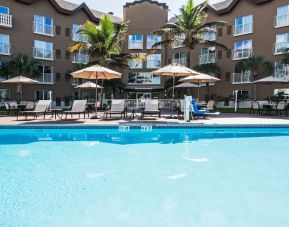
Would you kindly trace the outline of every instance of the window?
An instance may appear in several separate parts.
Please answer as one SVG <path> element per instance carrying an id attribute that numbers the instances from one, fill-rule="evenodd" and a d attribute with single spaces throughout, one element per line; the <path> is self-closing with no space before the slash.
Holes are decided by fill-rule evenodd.
<path id="1" fill-rule="evenodd" d="M 282 61 L 276 61 L 275 64 L 275 71 L 274 73 L 275 77 L 279 77 L 280 78 L 285 77 L 289 77 L 289 65 L 284 64 Z"/>
<path id="2" fill-rule="evenodd" d="M 234 73 L 232 75 L 232 83 L 234 84 L 249 83 L 251 82 L 251 72 L 249 71 L 244 71 L 246 72 Z"/>
<path id="3" fill-rule="evenodd" d="M 79 53 L 74 53 L 73 56 L 72 63 L 81 64 L 87 64 L 89 61 L 89 55 L 81 51 L 77 52 Z"/>
<path id="4" fill-rule="evenodd" d="M 0 99 L 1 101 L 5 101 L 10 99 L 10 91 L 7 89 L 0 89 Z"/>
<path id="5" fill-rule="evenodd" d="M 79 41 L 86 42 L 88 41 L 87 36 L 86 38 L 83 34 L 77 33 L 80 27 L 80 25 L 74 24 L 72 26 L 72 40 L 75 41 Z"/>
<path id="6" fill-rule="evenodd" d="M 49 66 L 39 65 L 38 68 L 39 74 L 36 79 L 41 83 L 48 84 L 53 84 L 54 80 L 53 82 L 53 67 Z"/>
<path id="7" fill-rule="evenodd" d="M 49 100 L 49 91 L 45 90 L 36 90 L 35 93 L 35 99 L 38 100 Z"/>
<path id="8" fill-rule="evenodd" d="M 8 7 L 0 6 L 0 14 L 3 14 L 8 15 L 9 13 L 9 8 Z"/>
<path id="9" fill-rule="evenodd" d="M 213 26 L 208 28 L 209 30 L 209 31 L 203 34 L 202 37 L 204 40 L 213 41 L 217 40 L 216 39 L 216 26 Z"/>
<path id="10" fill-rule="evenodd" d="M 48 60 L 53 60 L 54 58 L 53 43 L 43 41 L 35 40 L 34 43 L 34 58 Z"/>
<path id="11" fill-rule="evenodd" d="M 174 54 L 173 63 L 176 63 L 182 65 L 186 65 L 186 56 L 185 52 L 178 52 Z"/>
<path id="12" fill-rule="evenodd" d="M 8 27 L 12 27 L 12 17 L 13 16 L 9 15 L 9 8 L 2 6 L 0 6 L 0 26 Z"/>
<path id="13" fill-rule="evenodd" d="M 277 96 L 282 96 L 283 98 L 288 100 L 289 98 L 289 89 L 285 89 L 287 88 L 283 89 L 274 89 L 274 95 L 276 96 L 279 95 Z"/>
<path id="14" fill-rule="evenodd" d="M 128 46 L 129 49 L 143 49 L 143 35 L 139 34 L 135 34 L 137 35 L 129 35 L 129 39 Z"/>
<path id="15" fill-rule="evenodd" d="M 159 76 L 155 76 L 150 73 L 146 72 L 130 72 L 128 78 L 128 84 L 160 84 L 160 78 Z"/>
<path id="16" fill-rule="evenodd" d="M 45 35 L 52 36 L 54 36 L 54 31 L 53 20 L 52 18 L 36 15 L 34 15 L 34 33 Z"/>
<path id="17" fill-rule="evenodd" d="M 248 15 L 248 16 L 239 17 L 235 19 L 234 35 L 239 35 L 251 33 L 253 32 L 253 17 L 252 15 Z"/>
<path id="18" fill-rule="evenodd" d="M 201 49 L 201 53 L 199 57 L 199 64 L 204 64 L 215 63 L 216 54 L 215 51 L 215 47 L 210 47 L 208 48 L 203 48 Z"/>
<path id="19" fill-rule="evenodd" d="M 8 74 L 7 76 L 8 72 L 6 74 L 5 72 L 6 70 L 4 69 L 8 66 L 8 62 L 6 62 L 0 61 L 0 81 L 7 80 L 8 78 Z"/>
<path id="20" fill-rule="evenodd" d="M 137 59 L 131 59 L 128 64 L 130 68 L 135 69 L 139 69 L 143 68 L 143 60 L 139 58 L 135 58 Z"/>
<path id="21" fill-rule="evenodd" d="M 160 68 L 161 66 L 161 54 L 149 54 L 147 57 L 147 68 Z"/>
<path id="22" fill-rule="evenodd" d="M 162 38 L 161 36 L 152 35 L 148 35 L 147 38 L 147 49 L 151 49 L 154 44 L 160 42 L 161 42 Z M 159 46 L 155 48 L 159 49 L 162 48 L 160 47 L 162 46 Z"/>
<path id="23" fill-rule="evenodd" d="M 237 96 L 238 100 L 249 100 L 250 98 L 249 94 L 250 94 L 248 90 L 239 90 Z"/>
<path id="24" fill-rule="evenodd" d="M 252 54 L 252 40 L 241 40 L 243 41 L 238 41 L 234 43 L 234 52 L 233 59 L 236 60 L 240 59 L 249 58 Z"/>
<path id="25" fill-rule="evenodd" d="M 289 48 L 289 33 L 286 33 L 282 34 L 277 34 L 276 37 L 275 50 L 275 54 L 281 54 L 283 53 L 285 49 Z"/>
<path id="26" fill-rule="evenodd" d="M 175 43 L 173 44 L 173 48 L 177 48 L 185 46 L 183 44 L 185 38 L 185 34 L 181 33 L 183 34 L 177 35 L 175 35 Z"/>
<path id="27" fill-rule="evenodd" d="M 278 7 L 277 10 L 277 15 L 275 21 L 275 27 L 277 27 L 288 26 L 289 24 L 289 5 L 284 5 L 286 6 Z"/>
<path id="28" fill-rule="evenodd" d="M 5 55 L 9 55 L 11 54 L 11 50 L 10 41 L 9 35 L 4 34 L 0 34 L 0 54 Z"/>

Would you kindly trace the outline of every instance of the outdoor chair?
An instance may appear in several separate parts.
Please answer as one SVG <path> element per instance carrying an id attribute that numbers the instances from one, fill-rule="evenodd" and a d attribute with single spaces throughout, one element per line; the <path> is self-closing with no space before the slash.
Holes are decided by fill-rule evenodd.
<path id="1" fill-rule="evenodd" d="M 214 101 L 208 101 L 207 106 L 206 108 L 203 108 L 203 110 L 208 110 L 210 113 L 210 111 L 214 111 L 214 107 L 215 103 Z"/>
<path id="2" fill-rule="evenodd" d="M 191 106 L 192 110 L 192 114 L 194 118 L 197 117 L 201 117 L 205 118 L 210 115 L 211 116 L 215 116 L 220 115 L 220 112 L 209 113 L 209 111 L 207 110 L 199 110 L 198 107 L 197 103 L 195 99 L 192 99 L 192 102 Z"/>
<path id="3" fill-rule="evenodd" d="M 148 99 L 146 100 L 145 101 L 145 107 L 143 111 L 142 110 L 142 114 L 141 118 L 143 119 L 145 116 L 146 115 L 158 115 L 158 117 L 161 117 L 161 112 L 159 108 L 159 100 L 152 100 Z"/>
<path id="4" fill-rule="evenodd" d="M 277 104 L 275 112 L 276 112 L 276 116 L 279 115 L 283 114 L 282 113 L 282 112 L 287 115 L 287 113 L 286 102 L 284 101 L 279 101 L 281 102 L 277 102 L 279 103 Z"/>
<path id="5" fill-rule="evenodd" d="M 19 115 L 25 115 L 25 119 L 26 121 L 28 116 L 33 116 L 35 120 L 38 116 L 43 114 L 45 120 L 45 116 L 50 106 L 52 101 L 50 100 L 39 100 L 36 105 L 34 109 L 35 110 L 19 111 L 17 114 L 17 121 L 19 117 Z"/>
<path id="6" fill-rule="evenodd" d="M 125 106 L 125 100 L 120 99 L 116 100 L 118 99 L 113 99 L 111 102 L 110 110 L 109 110 L 105 112 L 104 113 L 103 119 L 104 117 L 106 120 L 109 113 L 110 119 L 112 115 L 120 115 L 121 118 L 125 118 L 126 113 Z"/>
<path id="7" fill-rule="evenodd" d="M 250 110 L 249 115 L 255 115 L 253 114 L 257 113 L 257 115 L 261 115 L 261 110 L 262 110 L 259 103 L 255 101 L 253 101 L 251 105 L 251 109 Z"/>
<path id="8" fill-rule="evenodd" d="M 85 118 L 86 108 L 87 100 L 75 100 L 73 103 L 71 110 L 65 111 L 62 113 L 65 114 L 65 119 L 67 119 L 67 115 L 71 115 L 71 119 L 73 116 L 73 115 L 78 114 L 80 119 L 81 114 L 85 115 L 84 116 L 84 120 Z"/>

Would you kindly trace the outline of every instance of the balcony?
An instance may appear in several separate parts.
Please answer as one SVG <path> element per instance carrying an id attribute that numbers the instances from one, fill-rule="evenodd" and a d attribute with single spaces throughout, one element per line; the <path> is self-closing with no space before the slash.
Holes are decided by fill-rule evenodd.
<path id="1" fill-rule="evenodd" d="M 78 53 L 73 55 L 72 63 L 77 64 L 87 64 L 89 61 L 89 55 L 86 54 L 82 54 Z"/>
<path id="2" fill-rule="evenodd" d="M 233 53 L 233 60 L 237 60 L 244 59 L 248 58 L 252 56 L 252 50 L 254 49 L 250 48 L 245 48 L 243 49 L 235 49 Z"/>
<path id="3" fill-rule="evenodd" d="M 143 68 L 143 64 L 142 60 L 130 60 L 128 64 L 130 68 L 135 69 L 142 69 Z"/>
<path id="4" fill-rule="evenodd" d="M 10 27 L 11 29 L 12 25 L 12 15 L 6 14 L 4 14 L 0 13 L 0 26 L 6 27 Z"/>
<path id="5" fill-rule="evenodd" d="M 285 14 L 287 15 L 283 15 L 277 16 L 275 18 L 275 28 L 279 27 L 288 26 L 289 26 L 289 14 Z"/>
<path id="6" fill-rule="evenodd" d="M 44 73 L 44 74 L 37 76 L 36 79 L 39 83 L 44 84 L 53 84 L 54 82 L 54 74 L 52 73 Z"/>
<path id="7" fill-rule="evenodd" d="M 159 60 L 147 60 L 147 68 L 152 69 L 156 69 L 161 67 L 161 61 Z"/>
<path id="8" fill-rule="evenodd" d="M 232 73 L 232 84 L 237 84 L 250 83 L 252 82 L 251 73 L 250 71 L 245 71 L 247 72 L 237 73 Z"/>
<path id="9" fill-rule="evenodd" d="M 88 42 L 88 38 L 84 36 L 84 35 L 73 31 L 71 34 L 72 34 L 72 41 L 77 41 Z"/>
<path id="10" fill-rule="evenodd" d="M 0 43 L 0 55 L 11 55 L 12 51 L 11 50 L 11 45 L 6 43 Z"/>
<path id="11" fill-rule="evenodd" d="M 128 49 L 143 49 L 143 42 L 141 41 L 137 42 L 137 41 L 133 42 L 129 42 L 128 45 Z"/>
<path id="12" fill-rule="evenodd" d="M 283 77 L 289 78 L 289 66 L 286 67 L 275 69 L 274 76 L 278 78 L 285 78 Z"/>
<path id="13" fill-rule="evenodd" d="M 173 63 L 178 63 L 176 64 L 184 65 L 185 67 L 186 63 L 186 58 L 184 57 L 182 58 L 177 58 L 173 59 Z"/>
<path id="14" fill-rule="evenodd" d="M 238 25 L 234 26 L 234 36 L 242 35 L 244 34 L 248 34 L 253 32 L 253 24 L 251 23 L 246 24 Z"/>
<path id="15" fill-rule="evenodd" d="M 34 21 L 33 25 L 33 29 L 34 33 L 43 35 L 52 36 L 52 38 L 55 34 L 55 27 L 53 26 L 40 23 L 35 23 Z"/>
<path id="16" fill-rule="evenodd" d="M 206 64 L 215 63 L 216 55 L 215 53 L 211 53 L 207 54 L 203 54 L 199 55 L 199 64 Z"/>
<path id="17" fill-rule="evenodd" d="M 45 60 L 49 60 L 53 61 L 54 59 L 54 51 L 50 49 L 49 49 L 33 48 L 33 54 L 34 58 L 39 59 Z"/>
<path id="18" fill-rule="evenodd" d="M 281 43 L 275 43 L 274 46 L 274 53 L 275 55 L 282 54 L 283 54 L 284 50 L 288 48 L 289 48 L 289 42 L 283 42 Z"/>

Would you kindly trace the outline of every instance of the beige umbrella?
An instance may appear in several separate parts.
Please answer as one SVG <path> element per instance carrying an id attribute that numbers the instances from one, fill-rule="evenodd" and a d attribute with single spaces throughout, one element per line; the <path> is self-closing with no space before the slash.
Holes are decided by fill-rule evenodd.
<path id="1" fill-rule="evenodd" d="M 121 78 L 121 73 L 117 72 L 99 65 L 95 65 L 79 70 L 75 72 L 71 73 L 74 78 L 79 78 L 91 80 L 95 80 L 96 81 L 95 84 L 97 84 L 99 78 L 100 79 L 108 80 L 113 79 L 117 79 Z M 98 90 L 96 87 L 96 106 L 97 104 Z M 97 119 L 97 105 L 95 109 L 96 117 Z"/>
<path id="2" fill-rule="evenodd" d="M 175 77 L 178 76 L 188 76 L 195 75 L 199 74 L 199 73 L 182 65 L 174 63 L 172 64 L 171 64 L 159 69 L 152 72 L 150 72 L 154 75 L 163 76 L 173 77 L 173 90 L 172 99 L 174 99 L 175 81 Z"/>
<path id="3" fill-rule="evenodd" d="M 96 84 L 92 82 L 88 81 L 89 82 L 86 82 L 80 85 L 74 87 L 74 88 L 83 89 L 94 89 L 96 88 Z M 103 87 L 99 85 L 97 85 L 97 89 L 102 89 Z"/>
<path id="4" fill-rule="evenodd" d="M 25 77 L 21 75 L 19 76 L 17 76 L 13 78 L 0 82 L 3 83 L 10 83 L 19 84 L 20 86 L 20 101 L 22 101 L 22 90 L 23 84 L 38 84 L 39 82 L 35 80 Z"/>
<path id="5" fill-rule="evenodd" d="M 188 82 L 197 83 L 198 85 L 198 100 L 199 98 L 199 92 L 200 84 L 203 83 L 211 83 L 216 82 L 221 80 L 217 78 L 203 73 L 199 73 L 199 74 L 191 76 L 189 76 L 180 80 L 182 82 Z"/>

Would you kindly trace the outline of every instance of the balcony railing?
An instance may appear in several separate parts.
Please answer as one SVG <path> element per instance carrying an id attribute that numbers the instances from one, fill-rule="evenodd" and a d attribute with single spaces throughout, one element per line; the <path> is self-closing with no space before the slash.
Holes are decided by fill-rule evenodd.
<path id="1" fill-rule="evenodd" d="M 233 73 L 232 76 L 232 84 L 240 84 L 245 83 L 249 83 L 253 82 L 251 80 L 251 72 L 249 71 L 245 72 L 239 73 Z"/>
<path id="2" fill-rule="evenodd" d="M 289 48 L 289 42 L 283 42 L 281 43 L 275 43 L 274 46 L 274 54 L 281 54 L 283 53 L 285 49 Z"/>
<path id="3" fill-rule="evenodd" d="M 143 62 L 142 61 L 132 60 L 131 62 L 130 60 L 128 64 L 130 68 L 135 69 L 139 69 L 143 68 Z"/>
<path id="4" fill-rule="evenodd" d="M 79 64 L 87 64 L 89 61 L 89 55 L 85 54 L 81 54 L 77 53 L 78 54 L 73 55 L 72 63 Z"/>
<path id="5" fill-rule="evenodd" d="M 143 42 L 141 41 L 137 42 L 129 42 L 128 45 L 128 49 L 143 49 Z"/>
<path id="6" fill-rule="evenodd" d="M 183 58 L 179 58 L 173 59 L 173 63 L 176 63 L 182 65 L 186 65 L 186 59 L 184 56 Z"/>
<path id="7" fill-rule="evenodd" d="M 247 23 L 249 24 L 235 25 L 234 28 L 234 34 L 235 36 L 245 34 L 252 33 L 253 31 L 253 23 Z"/>
<path id="8" fill-rule="evenodd" d="M 34 33 L 45 35 L 52 36 L 54 36 L 55 32 L 55 27 L 50 25 L 48 25 L 41 23 L 35 23 L 34 21 L 33 25 L 33 29 Z"/>
<path id="9" fill-rule="evenodd" d="M 74 31 L 72 31 L 72 41 L 78 41 L 87 42 L 88 41 L 87 37 L 86 37 L 82 34 L 78 33 Z"/>
<path id="10" fill-rule="evenodd" d="M 203 39 L 206 40 L 211 41 L 215 41 L 217 37 L 216 33 L 214 32 L 206 32 L 208 33 L 204 33 L 202 36 Z"/>
<path id="11" fill-rule="evenodd" d="M 44 74 L 37 76 L 36 79 L 37 81 L 43 84 L 53 84 L 54 82 L 54 74 L 52 73 L 44 73 Z"/>
<path id="12" fill-rule="evenodd" d="M 236 60 L 248 58 L 252 56 L 252 48 L 246 48 L 242 49 L 235 49 L 233 53 L 233 60 Z"/>
<path id="13" fill-rule="evenodd" d="M 276 69 L 275 70 L 274 75 L 276 76 L 274 77 L 280 78 L 287 77 L 288 79 L 289 75 L 289 66 L 287 67 Z"/>
<path id="14" fill-rule="evenodd" d="M 54 51 L 50 49 L 49 49 L 33 48 L 33 54 L 34 58 L 46 60 L 54 60 Z"/>
<path id="15" fill-rule="evenodd" d="M 152 69 L 156 68 L 160 68 L 161 66 L 161 61 L 159 60 L 147 60 L 147 68 Z"/>
<path id="16" fill-rule="evenodd" d="M 215 63 L 216 55 L 215 53 L 211 53 L 207 54 L 201 54 L 199 57 L 199 64 L 204 64 Z"/>
<path id="17" fill-rule="evenodd" d="M 0 54 L 3 55 L 11 55 L 11 51 L 12 53 L 11 49 L 11 45 L 6 43 L 0 43 Z"/>
<path id="18" fill-rule="evenodd" d="M 12 27 L 12 15 L 6 14 L 4 14 L 0 13 L 0 26 L 8 27 Z"/>
<path id="19" fill-rule="evenodd" d="M 72 86 L 76 86 L 86 82 L 87 81 L 82 79 L 76 78 L 72 78 Z"/>
<path id="20" fill-rule="evenodd" d="M 289 26 L 289 14 L 287 14 L 285 15 L 276 16 L 275 18 L 275 27 L 278 27 Z"/>

